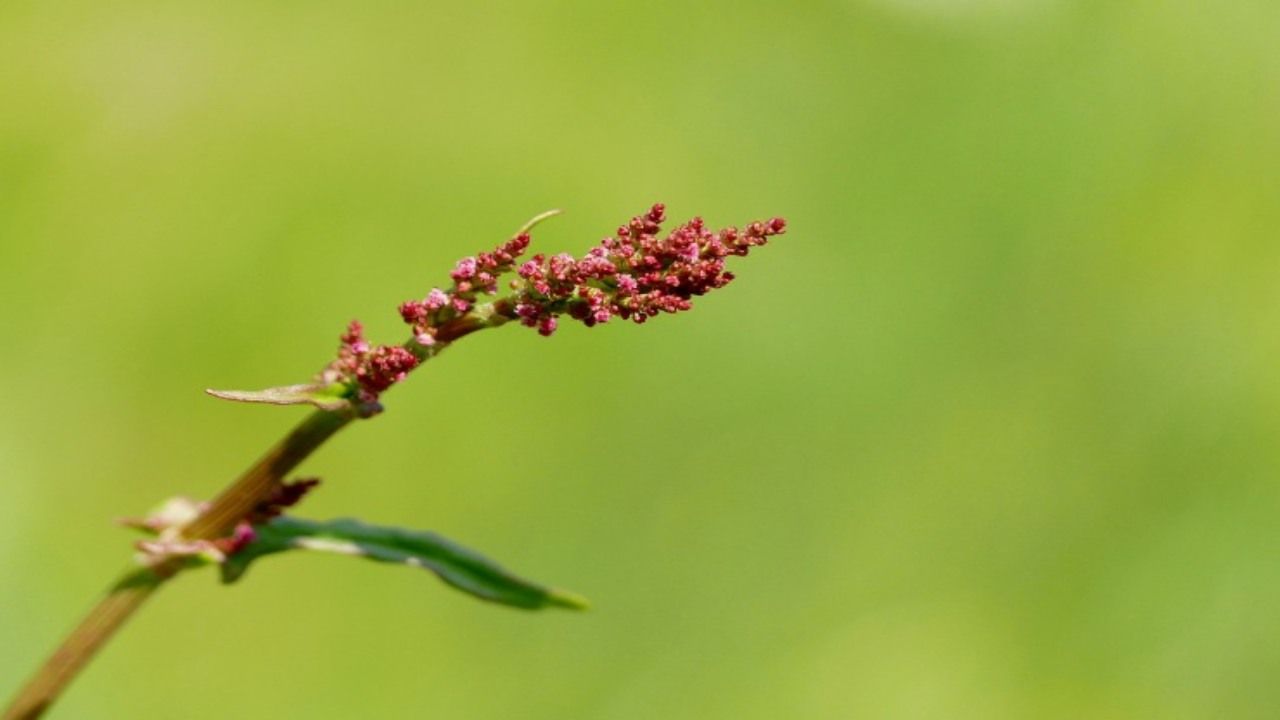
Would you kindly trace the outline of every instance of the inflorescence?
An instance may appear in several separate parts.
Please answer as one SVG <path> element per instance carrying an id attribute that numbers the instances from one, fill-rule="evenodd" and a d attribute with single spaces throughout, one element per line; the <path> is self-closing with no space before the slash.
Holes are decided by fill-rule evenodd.
<path id="1" fill-rule="evenodd" d="M 400 317 L 412 328 L 412 339 L 403 346 L 369 345 L 359 322 L 353 321 L 342 337 L 338 357 L 325 371 L 328 378 L 346 383 L 363 404 L 375 406 L 378 395 L 452 341 L 472 331 L 515 320 L 547 337 L 554 333 L 563 314 L 590 327 L 618 317 L 639 324 L 659 314 L 690 310 L 692 298 L 729 284 L 735 276 L 724 268 L 727 256 L 746 256 L 751 249 L 786 231 L 782 217 L 712 232 L 699 217 L 680 225 L 664 237 L 658 236 L 665 217 L 665 206 L 657 203 L 646 213 L 635 217 L 579 259 L 568 254 L 536 255 L 519 263 L 530 243 L 530 235 L 524 231 L 493 250 L 459 260 L 450 274 L 453 283 L 448 289 L 434 288 L 422 299 L 406 301 L 399 306 Z M 502 277 L 515 273 L 508 285 L 510 294 L 485 303 L 482 299 L 498 295 Z"/>

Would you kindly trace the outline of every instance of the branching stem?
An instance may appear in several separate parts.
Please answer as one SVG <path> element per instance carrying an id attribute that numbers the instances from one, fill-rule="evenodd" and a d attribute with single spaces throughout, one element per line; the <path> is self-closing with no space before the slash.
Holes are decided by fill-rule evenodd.
<path id="1" fill-rule="evenodd" d="M 181 570 L 182 562 L 171 560 L 148 567 L 131 567 L 73 630 L 15 697 L 3 716 L 3 720 L 32 720 L 41 716 L 96 653 L 160 586 Z M 290 472 L 321 445 L 353 419 L 353 414 L 316 410 L 219 495 L 183 533 L 190 539 L 213 539 L 224 536 L 259 504 L 267 500 Z"/>

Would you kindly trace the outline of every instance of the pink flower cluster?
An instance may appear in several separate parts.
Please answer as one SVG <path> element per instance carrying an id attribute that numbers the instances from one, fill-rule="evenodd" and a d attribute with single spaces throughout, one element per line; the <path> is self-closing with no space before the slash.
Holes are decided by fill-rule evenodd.
<path id="1" fill-rule="evenodd" d="M 529 246 L 529 234 L 521 234 L 491 252 L 459 260 L 451 276 L 455 283 L 451 290 L 433 289 L 424 299 L 405 302 L 400 307 L 401 317 L 413 327 L 415 341 L 426 348 L 435 344 L 440 327 L 473 309 L 478 293 L 497 294 L 500 277 L 514 269 L 519 277 L 510 284 L 515 294 L 496 305 L 495 311 L 536 329 L 545 337 L 556 331 L 559 315 L 566 314 L 590 327 L 618 316 L 640 324 L 662 312 L 672 313 L 690 309 L 691 298 L 728 284 L 735 276 L 724 269 L 726 256 L 747 254 L 750 248 L 765 244 L 768 238 L 785 232 L 785 221 L 780 218 L 750 224 L 743 230 L 731 227 L 713 233 L 696 217 L 660 239 L 661 224 L 665 219 L 665 208 L 661 203 L 633 219 L 579 260 L 568 254 L 536 255 L 515 268 L 515 262 Z"/>
<path id="2" fill-rule="evenodd" d="M 450 275 L 453 282 L 449 289 L 433 288 L 423 299 L 406 301 L 398 307 L 402 319 L 411 326 L 413 341 L 406 346 L 371 346 L 364 338 L 361 324 L 353 321 L 343 336 L 338 358 L 328 368 L 331 380 L 344 380 L 357 389 L 363 405 L 375 412 L 378 395 L 448 343 L 470 332 L 514 319 L 548 337 L 556 330 L 559 316 L 567 315 L 589 327 L 617 317 L 640 324 L 659 314 L 690 310 L 692 298 L 728 284 L 735 276 L 724 267 L 727 256 L 746 256 L 750 249 L 785 231 L 786 222 L 781 218 L 713 231 L 707 228 L 701 218 L 695 218 L 660 237 L 661 225 L 665 220 L 665 205 L 658 204 L 636 217 L 579 259 L 567 254 L 535 255 L 516 266 L 530 244 L 530 236 L 523 232 L 489 252 L 459 259 Z M 509 295 L 479 307 L 480 295 L 497 296 L 502 277 L 514 273 Z"/>
<path id="3" fill-rule="evenodd" d="M 665 206 L 656 203 L 646 214 L 637 216 L 578 260 L 564 253 L 546 258 L 538 254 L 519 268 L 520 281 L 513 285 L 517 292 L 514 314 L 527 326 L 534 327 L 545 336 L 555 332 L 558 314 L 566 314 L 589 327 L 619 317 L 639 324 L 661 313 L 674 313 L 691 309 L 691 299 L 728 284 L 735 276 L 724 269 L 727 255 L 746 255 L 752 247 L 766 244 L 768 238 L 785 232 L 785 221 L 781 218 L 752 223 L 742 230 L 731 227 L 715 232 L 706 228 L 701 218 L 694 218 L 660 239 L 658 232 L 665 217 Z"/>
<path id="4" fill-rule="evenodd" d="M 406 377 L 408 372 L 419 364 L 419 358 L 403 347 L 382 345 L 372 346 L 364 339 L 362 323 L 353 320 L 341 338 L 338 358 L 329 366 L 330 370 L 358 384 L 361 402 L 373 404 L 380 393 Z"/>
<path id="5" fill-rule="evenodd" d="M 425 348 L 436 344 L 439 328 L 448 321 L 465 314 L 473 308 L 480 294 L 493 295 L 497 294 L 499 278 L 513 269 L 515 260 L 522 255 L 530 243 L 530 235 L 522 233 L 492 251 L 459 260 L 451 274 L 454 284 L 448 292 L 434 287 L 424 299 L 406 301 L 400 305 L 399 311 L 404 321 L 412 326 L 415 341 Z"/>

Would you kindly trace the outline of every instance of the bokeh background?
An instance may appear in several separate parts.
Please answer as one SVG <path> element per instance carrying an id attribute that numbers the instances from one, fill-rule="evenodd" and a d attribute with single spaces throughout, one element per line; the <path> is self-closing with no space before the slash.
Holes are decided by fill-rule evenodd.
<path id="1" fill-rule="evenodd" d="M 455 258 L 495 245 L 528 217 L 551 206 L 569 211 L 537 233 L 539 250 L 580 252 L 655 200 L 719 226 L 781 213 L 791 232 L 736 267 L 740 280 L 687 314 L 644 326 L 566 327 L 550 341 L 515 326 L 467 339 L 388 397 L 389 412 L 342 434 L 302 469 L 328 481 L 301 512 L 435 529 L 481 549 L 521 573 L 589 595 L 593 612 L 532 614 L 476 603 L 420 573 L 329 557 L 274 558 L 229 590 L 207 572 L 168 587 L 100 657 L 57 707 L 58 718 L 770 718 L 1272 718 L 1280 715 L 1280 326 L 1280 5 L 1268 0 L 1221 2 L 1018 0 L 649 3 L 0 2 L 0 374 L 0 695 L 13 690 L 124 564 L 130 537 L 110 524 L 173 494 L 211 496 L 304 412 L 221 404 L 200 391 L 303 381 L 330 357 L 344 322 L 359 316 L 383 342 L 404 335 L 393 307 L 443 281 Z"/>

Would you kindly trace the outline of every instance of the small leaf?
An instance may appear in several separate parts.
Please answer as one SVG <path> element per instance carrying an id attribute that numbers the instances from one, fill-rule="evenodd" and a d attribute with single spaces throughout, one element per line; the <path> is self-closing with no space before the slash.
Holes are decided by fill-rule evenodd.
<path id="1" fill-rule="evenodd" d="M 562 214 L 563 211 L 559 209 L 551 209 L 535 216 L 525 223 L 516 233 L 516 236 L 530 232 L 536 226 L 545 220 Z"/>
<path id="2" fill-rule="evenodd" d="M 551 606 L 582 610 L 588 607 L 587 600 L 573 593 L 544 587 L 515 576 L 479 553 L 459 545 L 435 533 L 369 525 L 353 519 L 337 519 L 326 522 L 309 521 L 290 517 L 280 517 L 255 528 L 257 535 L 253 541 L 227 559 L 222 566 L 223 583 L 232 583 L 242 576 L 253 561 L 263 556 L 295 549 L 329 552 L 360 557 L 380 562 L 400 564 L 429 570 L 454 587 L 481 599 L 520 608 L 539 609 Z"/>
<path id="3" fill-rule="evenodd" d="M 227 391 L 207 389 L 206 394 L 223 399 L 239 402 L 284 405 L 310 404 L 324 410 L 340 410 L 349 406 L 350 402 L 341 395 L 347 388 L 340 383 L 326 385 L 313 383 L 276 387 L 258 391 Z"/>
<path id="4" fill-rule="evenodd" d="M 203 509 L 201 504 L 189 498 L 183 497 L 174 497 L 165 501 L 160 505 L 152 510 L 146 517 L 138 518 L 120 518 L 116 520 L 119 525 L 141 531 L 152 536 L 156 536 L 168 530 L 182 526 L 194 520 Z"/>

